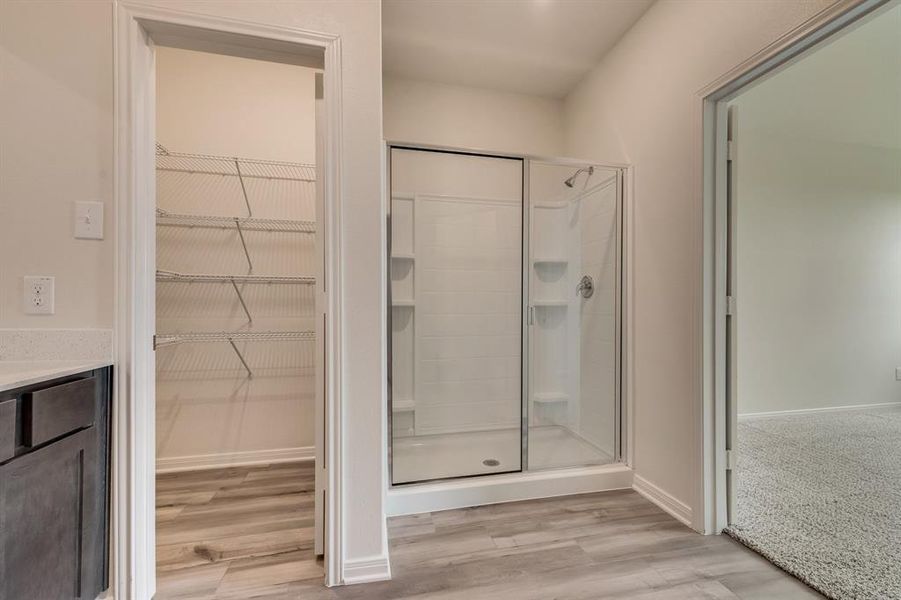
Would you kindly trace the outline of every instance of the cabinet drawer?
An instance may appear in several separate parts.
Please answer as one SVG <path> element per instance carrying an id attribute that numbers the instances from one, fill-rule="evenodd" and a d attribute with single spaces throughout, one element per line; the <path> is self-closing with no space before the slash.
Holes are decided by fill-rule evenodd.
<path id="1" fill-rule="evenodd" d="M 16 399 L 12 399 L 0 402 L 0 462 L 7 460 L 14 456 L 16 447 L 17 403 Z"/>
<path id="2" fill-rule="evenodd" d="M 24 445 L 29 446 L 36 446 L 44 443 L 78 429 L 91 426 L 95 421 L 96 379 L 92 377 L 24 394 L 23 399 L 24 410 L 23 431 Z"/>

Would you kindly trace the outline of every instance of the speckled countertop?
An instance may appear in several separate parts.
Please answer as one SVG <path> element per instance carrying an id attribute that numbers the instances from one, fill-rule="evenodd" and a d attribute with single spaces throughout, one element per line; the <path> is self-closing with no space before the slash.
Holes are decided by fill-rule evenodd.
<path id="1" fill-rule="evenodd" d="M 0 392 L 111 365 L 112 349 L 112 334 L 111 330 L 89 329 L 0 329 Z"/>
<path id="2" fill-rule="evenodd" d="M 83 372 L 111 365 L 111 360 L 74 360 L 70 361 L 58 360 L 56 361 L 0 361 L 0 392 Z"/>

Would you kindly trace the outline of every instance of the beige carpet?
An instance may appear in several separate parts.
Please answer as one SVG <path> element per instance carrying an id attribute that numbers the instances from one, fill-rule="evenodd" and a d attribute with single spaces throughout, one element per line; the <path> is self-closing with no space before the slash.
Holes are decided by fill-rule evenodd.
<path id="1" fill-rule="evenodd" d="M 901 599 L 901 407 L 866 410 L 819 413 L 784 417 L 744 420 L 739 425 L 739 454 L 737 469 L 738 505 L 736 523 L 726 532 L 822 593 L 837 600 L 874 600 Z"/>

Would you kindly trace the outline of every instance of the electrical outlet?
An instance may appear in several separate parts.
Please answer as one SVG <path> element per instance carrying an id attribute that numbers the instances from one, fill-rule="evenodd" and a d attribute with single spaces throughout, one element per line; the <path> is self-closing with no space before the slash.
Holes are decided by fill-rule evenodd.
<path id="1" fill-rule="evenodd" d="M 103 239 L 103 202 L 75 201 L 75 214 L 74 237 L 78 239 Z"/>
<path id="2" fill-rule="evenodd" d="M 26 314 L 32 314 L 36 315 L 47 314 L 54 314 L 54 285 L 55 281 L 54 277 L 44 276 L 24 276 L 24 310 Z"/>

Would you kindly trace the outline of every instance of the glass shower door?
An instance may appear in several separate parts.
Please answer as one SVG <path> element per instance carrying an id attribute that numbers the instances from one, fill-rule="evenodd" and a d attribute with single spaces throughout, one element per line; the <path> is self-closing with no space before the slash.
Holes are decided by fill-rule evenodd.
<path id="1" fill-rule="evenodd" d="M 581 167 L 532 161 L 529 165 L 529 362 L 527 410 L 527 458 L 529 470 L 612 463 L 619 458 L 619 385 L 620 239 L 620 171 L 601 167 Z"/>
<path id="2" fill-rule="evenodd" d="M 391 469 L 393 485 L 445 478 L 520 471 L 522 451 L 522 298 L 523 160 L 416 149 L 392 148 L 390 156 L 391 195 L 390 236 L 391 365 L 390 374 L 392 458 Z"/>

